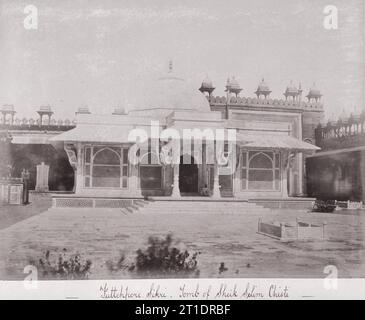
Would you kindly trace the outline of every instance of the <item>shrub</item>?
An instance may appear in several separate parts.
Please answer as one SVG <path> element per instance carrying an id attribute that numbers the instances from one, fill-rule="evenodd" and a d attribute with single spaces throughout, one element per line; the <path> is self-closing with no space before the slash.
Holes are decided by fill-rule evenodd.
<path id="1" fill-rule="evenodd" d="M 90 260 L 83 260 L 79 253 L 74 254 L 67 256 L 66 254 L 67 250 L 63 248 L 62 253 L 59 253 L 58 258 L 54 260 L 51 260 L 49 249 L 44 253 L 44 257 L 40 258 L 36 264 L 38 270 L 38 274 L 45 278 L 69 280 L 78 280 L 87 279 L 90 273 L 90 269 L 92 264 Z"/>
<path id="2" fill-rule="evenodd" d="M 335 201 L 333 200 L 316 200 L 313 207 L 313 211 L 318 212 L 332 212 L 335 210 L 336 206 Z"/>
<path id="3" fill-rule="evenodd" d="M 106 267 L 108 270 L 108 271 L 112 273 L 122 271 L 124 270 L 129 271 L 133 271 L 135 267 L 135 266 L 133 263 L 129 265 L 126 261 L 125 255 L 121 253 L 120 257 L 117 262 L 113 262 L 112 260 L 107 260 L 106 263 Z"/>
<path id="4" fill-rule="evenodd" d="M 181 248 L 181 243 L 174 242 L 171 234 L 169 234 L 165 237 L 159 237 L 151 236 L 148 240 L 148 247 L 143 250 L 141 249 L 137 250 L 135 269 L 138 274 L 145 275 L 159 274 L 160 275 L 186 275 L 193 274 L 198 275 L 199 271 L 197 267 L 197 257 L 199 252 L 190 253 L 185 249 Z"/>

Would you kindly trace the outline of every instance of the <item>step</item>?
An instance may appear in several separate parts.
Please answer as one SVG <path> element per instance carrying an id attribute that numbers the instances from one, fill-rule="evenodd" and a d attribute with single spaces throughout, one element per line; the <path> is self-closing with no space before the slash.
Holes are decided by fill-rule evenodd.
<path id="1" fill-rule="evenodd" d="M 193 214 L 210 213 L 227 214 L 262 213 L 275 212 L 271 209 L 262 207 L 252 203 L 250 204 L 243 202 L 230 203 L 224 202 L 173 202 L 157 201 L 150 204 L 144 207 L 139 210 L 141 213 L 150 214 L 168 213 L 181 214 L 187 214 L 185 213 Z"/>

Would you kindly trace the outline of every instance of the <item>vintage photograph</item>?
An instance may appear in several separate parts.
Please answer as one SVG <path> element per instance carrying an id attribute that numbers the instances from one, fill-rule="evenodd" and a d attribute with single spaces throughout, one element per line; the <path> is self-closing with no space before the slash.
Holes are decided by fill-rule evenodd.
<path id="1" fill-rule="evenodd" d="M 365 3 L 360 0 L 266 0 L 190 1 L 168 0 L 44 1 L 0 0 L 0 281 L 52 280 L 191 279 L 254 278 L 323 279 L 329 275 L 341 279 L 365 277 L 365 49 Z"/>

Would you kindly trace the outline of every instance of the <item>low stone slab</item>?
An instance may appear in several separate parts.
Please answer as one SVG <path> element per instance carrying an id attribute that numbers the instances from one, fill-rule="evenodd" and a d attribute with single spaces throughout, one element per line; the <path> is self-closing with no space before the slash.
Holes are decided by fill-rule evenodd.
<path id="1" fill-rule="evenodd" d="M 301 221 L 300 222 L 298 218 L 295 222 L 283 222 L 277 221 L 263 222 L 260 217 L 258 224 L 258 233 L 264 235 L 277 239 L 282 240 L 288 240 L 311 239 L 320 239 L 322 240 L 326 238 L 326 223 L 319 224 L 315 224 Z"/>

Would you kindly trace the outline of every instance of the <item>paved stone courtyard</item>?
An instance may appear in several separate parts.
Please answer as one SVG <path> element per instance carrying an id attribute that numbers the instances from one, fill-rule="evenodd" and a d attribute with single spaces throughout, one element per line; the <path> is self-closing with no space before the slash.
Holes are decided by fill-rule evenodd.
<path id="1" fill-rule="evenodd" d="M 46 210 L 50 207 L 52 202 L 50 195 L 47 193 L 43 193 L 45 194 L 40 193 L 30 192 L 29 199 L 30 203 L 24 206 L 14 205 L 0 206 L 0 229 L 2 229 L 10 226 L 13 224 L 23 220 L 40 213 Z"/>
<path id="2" fill-rule="evenodd" d="M 296 217 L 313 222 L 327 222 L 328 240 L 282 242 L 256 233 L 258 220 L 262 214 L 248 212 L 231 214 L 162 213 L 146 214 L 137 211 L 127 214 L 118 209 L 51 209 L 31 217 L 0 230 L 0 279 L 24 279 L 23 269 L 31 260 L 38 260 L 47 249 L 55 256 L 64 248 L 73 253 L 79 252 L 83 258 L 92 260 L 90 279 L 134 277 L 129 272 L 111 273 L 104 263 L 108 260 L 117 261 L 121 253 L 125 254 L 128 261 L 133 261 L 137 248 L 146 248 L 149 235 L 165 235 L 169 232 L 184 243 L 189 251 L 200 251 L 198 258 L 198 266 L 200 270 L 200 277 L 316 277 L 324 277 L 323 268 L 329 264 L 337 266 L 340 277 L 365 277 L 364 233 L 365 229 L 365 211 L 337 211 L 333 213 L 310 213 L 288 209 L 266 213 L 263 219 L 282 221 L 295 221 Z M 222 261 L 228 270 L 221 274 L 217 271 Z"/>

